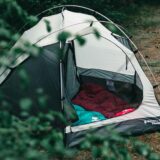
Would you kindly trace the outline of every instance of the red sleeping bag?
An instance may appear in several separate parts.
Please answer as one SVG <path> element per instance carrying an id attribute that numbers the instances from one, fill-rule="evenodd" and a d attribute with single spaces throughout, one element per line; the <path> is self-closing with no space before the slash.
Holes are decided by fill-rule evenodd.
<path id="1" fill-rule="evenodd" d="M 88 110 L 90 110 L 102 113 L 106 118 L 110 118 L 118 116 L 134 111 L 134 108 L 133 108 L 123 100 L 116 96 L 112 93 L 108 91 L 104 87 L 97 84 L 91 83 L 87 83 L 89 84 L 84 84 L 81 89 L 77 96 L 72 100 L 73 103 L 81 106 Z"/>

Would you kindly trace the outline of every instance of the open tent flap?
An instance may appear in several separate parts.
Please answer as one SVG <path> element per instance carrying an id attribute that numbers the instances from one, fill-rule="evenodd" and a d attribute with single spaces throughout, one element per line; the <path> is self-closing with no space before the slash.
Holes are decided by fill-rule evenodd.
<path id="1" fill-rule="evenodd" d="M 124 109 L 132 109 L 124 112 L 132 111 L 138 107 L 141 102 L 143 97 L 142 92 L 143 87 L 138 75 L 135 71 L 129 60 L 126 64 L 126 55 L 117 47 L 110 42 L 103 38 L 97 40 L 93 34 L 84 35 L 87 43 L 83 46 L 79 46 L 78 41 L 73 40 L 66 44 L 64 49 L 65 53 L 65 56 L 63 60 L 64 99 L 60 99 L 60 68 L 59 64 L 60 60 L 60 46 L 59 42 L 51 45 L 43 46 L 42 54 L 40 54 L 40 57 L 35 59 L 29 58 L 24 62 L 21 65 L 28 69 L 29 73 L 32 77 L 30 90 L 25 94 L 32 95 L 33 88 L 39 84 L 39 86 L 43 86 L 46 90 L 47 94 L 52 97 L 48 103 L 51 103 L 50 107 L 53 106 L 57 108 L 55 110 L 61 111 L 60 101 L 63 101 L 63 105 L 66 118 L 70 122 L 75 122 L 79 118 L 80 120 L 79 113 L 76 114 L 77 108 L 75 108 L 73 103 L 77 102 L 78 98 L 87 99 L 87 102 L 91 107 L 86 106 L 81 103 L 76 104 L 85 109 L 84 113 L 90 112 L 89 115 L 93 116 L 90 122 L 94 122 L 98 120 L 104 120 L 104 118 L 99 118 L 95 116 L 101 114 L 106 118 L 111 118 Z M 16 74 L 16 69 L 7 80 L 1 88 L 8 95 L 14 100 L 18 93 L 13 96 L 10 90 L 14 91 L 15 90 L 10 88 L 16 88 L 15 84 L 18 84 L 15 82 L 17 75 Z M 96 104 L 93 100 L 88 101 L 90 96 L 101 96 L 102 92 L 104 97 L 103 105 L 99 103 Z M 100 88 L 101 93 L 100 92 L 97 95 L 93 93 L 87 94 L 83 94 L 81 93 L 86 92 L 88 87 L 93 91 L 95 87 Z M 114 115 L 109 114 L 104 112 L 106 109 L 104 107 L 114 109 Z M 99 106 L 103 106 L 103 112 L 97 108 L 102 108 Z M 97 101 L 98 97 L 91 97 Z M 53 93 L 51 92 L 51 88 L 55 92 Z M 22 95 L 19 95 L 20 99 Z M 120 108 L 120 103 L 122 104 Z M 117 101 L 115 104 L 115 100 Z M 58 104 L 57 106 L 56 101 Z"/>
<path id="2" fill-rule="evenodd" d="M 71 96 L 75 95 L 75 93 L 77 93 L 79 89 L 79 83 L 74 79 L 76 79 L 75 72 L 75 67 L 73 59 L 73 55 L 71 51 L 70 44 L 66 43 L 63 47 L 63 52 L 67 52 L 65 53 L 60 53 L 60 43 L 56 43 L 56 44 L 49 45 L 44 47 L 43 48 L 54 55 L 56 59 L 58 59 L 59 64 L 60 66 L 60 61 L 63 56 L 59 54 L 64 54 L 63 63 L 63 65 L 61 70 L 59 65 L 59 71 L 60 72 L 62 72 L 62 77 L 61 77 L 63 80 L 61 88 L 61 92 L 64 92 L 62 93 L 61 94 L 61 106 L 65 117 L 68 123 L 69 122 L 73 122 L 77 120 L 78 118 L 74 108 L 70 100 L 71 100 Z M 69 84 L 70 81 L 74 83 L 73 84 Z M 54 75 L 54 76 L 58 76 L 58 75 Z M 59 76 L 61 75 L 61 73 L 59 75 Z M 66 87 L 69 86 L 68 88 Z M 54 69 L 53 70 L 54 72 Z M 70 79 L 71 78 L 73 79 Z"/>
<path id="3" fill-rule="evenodd" d="M 95 43 L 95 47 L 92 43 L 92 48 L 87 48 L 87 44 L 83 46 L 79 47 L 76 41 L 72 41 L 68 46 L 66 53 L 64 64 L 65 72 L 65 86 L 68 97 L 72 101 L 74 109 L 78 112 L 77 113 L 79 120 L 72 125 L 80 125 L 106 119 L 111 118 L 125 114 L 133 111 L 138 108 L 138 107 L 142 101 L 143 97 L 143 93 L 142 91 L 143 87 L 138 75 L 129 61 L 128 68 L 121 67 L 127 63 L 123 63 L 123 59 L 126 59 L 126 55 L 123 55 L 117 64 L 120 65 L 115 67 L 117 70 L 114 71 L 114 64 L 107 70 L 107 68 L 102 69 L 97 67 L 98 65 L 101 66 L 101 60 L 105 59 L 105 63 L 108 63 L 107 59 L 113 58 L 112 64 L 114 61 L 114 56 L 116 60 L 117 53 L 109 54 L 109 48 L 103 48 L 104 44 L 99 46 Z M 105 118 L 100 119 L 94 115 L 96 111 L 97 112 L 103 115 Z M 76 105 L 83 108 L 83 111 L 76 110 L 75 104 Z M 95 54 L 97 54 L 96 61 L 97 64 L 94 65 L 93 63 Z M 85 114 L 88 114 L 88 120 L 85 119 Z M 107 52 L 107 53 L 101 55 L 101 52 Z M 86 67 L 93 64 L 92 67 Z M 95 88 L 99 89 L 95 92 L 93 91 L 97 89 Z M 122 52 L 118 56 L 121 54 L 125 54 Z M 112 56 L 109 58 L 110 54 Z M 98 43 L 98 39 L 96 43 Z M 117 52 L 117 48 L 115 51 Z M 92 118 L 89 116 L 93 116 Z M 114 51 L 114 49 L 111 50 Z M 94 54 L 94 56 L 91 55 Z"/>

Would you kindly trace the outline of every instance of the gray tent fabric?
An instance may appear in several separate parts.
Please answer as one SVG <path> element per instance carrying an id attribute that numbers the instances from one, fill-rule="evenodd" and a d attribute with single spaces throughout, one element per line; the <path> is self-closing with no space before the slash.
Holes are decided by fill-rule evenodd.
<path id="1" fill-rule="evenodd" d="M 66 66 L 66 81 L 65 85 L 66 87 L 67 93 L 70 99 L 71 99 L 76 95 L 79 90 L 80 84 L 78 80 L 77 74 L 77 70 L 74 58 L 74 57 L 73 53 L 74 54 L 71 50 L 69 46 L 68 51 L 66 54 L 66 63 L 67 61 Z"/>
<path id="2" fill-rule="evenodd" d="M 73 147 L 77 146 L 82 143 L 85 138 L 86 134 L 97 135 L 95 136 L 99 135 L 100 137 L 102 136 L 106 136 L 104 135 L 109 134 L 108 131 L 108 130 L 112 131 L 113 130 L 120 134 L 123 134 L 123 136 L 137 135 L 141 135 L 143 133 L 147 133 L 154 132 L 158 130 L 160 130 L 160 125 L 158 125 L 160 117 L 154 117 L 150 118 L 146 117 L 146 118 L 135 119 L 131 120 L 127 120 L 123 122 L 119 123 L 115 123 L 108 125 L 108 129 L 106 126 L 100 127 L 93 129 L 90 128 L 90 129 L 82 131 L 76 132 L 72 132 L 68 134 L 67 133 L 66 143 L 68 147 Z M 157 122 L 157 125 L 153 125 L 154 123 L 156 124 Z M 149 119 L 151 120 L 148 120 Z"/>
<path id="3" fill-rule="evenodd" d="M 59 42 L 54 44 L 43 46 L 43 49 L 48 50 L 49 53 L 50 51 L 50 56 L 51 54 L 54 59 L 57 59 L 58 62 L 60 58 L 59 51 L 60 53 L 60 43 Z"/>
<path id="4" fill-rule="evenodd" d="M 18 68 L 12 69 L 10 74 L 1 86 L 1 92 L 3 93 L 0 98 L 1 100 L 0 102 L 6 101 L 12 105 L 11 112 L 19 116 L 20 112 L 20 100 L 26 98 L 26 97 L 32 100 L 32 107 L 31 114 L 37 114 L 39 111 L 46 112 L 50 109 L 53 110 L 57 111 L 61 111 L 60 100 L 60 95 L 59 90 L 60 86 L 59 79 L 59 64 L 52 53 L 46 50 L 42 49 L 41 52 L 38 57 L 31 57 L 24 61 Z M 41 107 L 41 105 L 39 102 L 38 94 L 39 90 L 46 96 L 46 104 L 44 104 L 48 107 Z M 28 81 L 24 81 L 21 77 L 20 75 L 20 71 L 24 71 L 28 77 Z M 53 68 L 54 70 L 55 76 L 53 73 Z"/>
<path id="5" fill-rule="evenodd" d="M 80 75 L 91 76 L 101 78 L 107 79 L 120 81 L 125 82 L 134 83 L 134 76 L 130 75 L 126 75 L 118 73 L 110 72 L 111 71 L 106 71 L 98 69 L 90 69 L 80 68 L 79 66 L 78 70 L 78 74 Z"/>
<path id="6" fill-rule="evenodd" d="M 96 69 L 87 69 L 78 67 L 78 75 L 81 75 L 95 77 L 102 78 L 104 79 L 117 81 L 129 83 L 134 84 L 134 82 L 137 86 L 138 87 L 141 89 L 143 88 L 142 83 L 140 80 L 140 79 L 136 72 L 134 73 L 137 75 L 132 76 L 133 75 L 126 75 L 122 74 L 109 71 L 107 71 Z M 135 80 L 135 76 L 136 76 L 136 83 Z"/>
<path id="7" fill-rule="evenodd" d="M 62 111 L 61 101 L 60 84 L 60 76 L 59 59 L 58 55 L 59 51 L 59 43 L 53 45 L 42 47 L 38 57 L 31 57 L 31 56 L 24 61 L 16 68 L 11 70 L 11 72 L 5 80 L 1 86 L 0 102 L 1 106 L 4 101 L 10 104 L 11 107 L 10 110 L 12 113 L 21 118 L 28 118 L 21 115 L 21 108 L 20 101 L 26 98 L 32 101 L 32 105 L 30 111 L 29 110 L 30 115 L 35 115 L 40 112 L 44 112 L 46 113 L 50 110 L 61 113 Z M 65 100 L 64 110 L 67 121 L 74 121 L 76 118 L 76 114 L 74 110 L 71 105 L 69 105 Z M 64 128 L 62 121 L 56 120 L 56 122 L 52 125 L 56 128 Z M 21 69 L 25 72 L 28 78 L 26 81 L 21 78 L 20 73 Z M 41 95 L 38 94 L 43 94 L 44 98 L 44 104 L 40 104 L 41 100 L 40 101 Z"/>
<path id="8" fill-rule="evenodd" d="M 107 71 L 96 69 L 92 69 L 78 68 L 78 74 L 80 75 L 89 76 L 101 78 L 111 80 L 125 82 L 129 83 L 134 84 L 134 76 L 130 75 L 126 75 L 118 73 Z"/>

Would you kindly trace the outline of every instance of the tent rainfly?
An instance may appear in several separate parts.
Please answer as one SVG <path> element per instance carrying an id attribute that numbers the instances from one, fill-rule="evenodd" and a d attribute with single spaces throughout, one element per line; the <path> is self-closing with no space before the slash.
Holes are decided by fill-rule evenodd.
<path id="1" fill-rule="evenodd" d="M 45 107 L 43 109 L 44 112 L 51 110 L 63 113 L 68 121 L 68 126 L 63 126 L 57 122 L 53 123 L 54 127 L 61 126 L 64 130 L 66 138 L 66 144 L 73 147 L 81 141 L 87 132 L 93 129 L 95 134 L 101 133 L 106 134 L 105 129 L 106 126 L 113 126 L 118 132 L 132 135 L 155 131 L 160 129 L 160 107 L 156 99 L 152 85 L 146 76 L 137 60 L 132 42 L 120 27 L 107 18 L 106 24 L 111 24 L 118 28 L 121 34 L 115 33 L 107 28 L 102 21 L 98 21 L 93 15 L 70 11 L 64 8 L 61 13 L 42 18 L 35 26 L 24 32 L 13 48 L 21 46 L 22 41 L 27 41 L 40 47 L 40 55 L 37 57 L 28 56 L 27 53 L 16 58 L 14 66 L 2 68 L 0 78 L 2 96 L 1 101 L 5 100 L 11 103 L 14 108 L 14 113 L 18 114 L 20 106 L 19 101 L 23 98 L 28 97 L 33 100 L 32 113 L 34 114 L 40 111 L 38 95 L 41 87 L 46 96 Z M 29 82 L 25 92 L 22 89 L 22 80 L 19 76 L 19 68 L 24 68 L 29 76 Z M 65 43 L 58 42 L 57 35 L 63 31 L 70 32 L 72 36 L 67 39 Z M 86 44 L 82 46 L 78 43 L 76 34 L 82 37 L 86 40 Z M 45 20 L 49 21 L 52 29 L 50 33 L 46 31 Z M 99 39 L 94 34 L 95 28 L 99 33 Z M 63 59 L 60 55 L 60 51 L 63 47 Z M 101 15 L 97 12 L 93 12 L 95 13 Z"/>

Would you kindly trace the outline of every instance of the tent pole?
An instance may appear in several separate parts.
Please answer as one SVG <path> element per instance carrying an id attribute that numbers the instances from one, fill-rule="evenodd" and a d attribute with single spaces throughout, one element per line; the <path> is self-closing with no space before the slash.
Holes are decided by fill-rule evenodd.
<path id="1" fill-rule="evenodd" d="M 61 95 L 61 102 L 62 112 L 64 109 L 64 100 L 63 102 L 64 98 L 64 94 L 63 81 L 63 68 L 62 61 L 60 58 L 60 87 L 61 93 L 60 91 Z"/>

